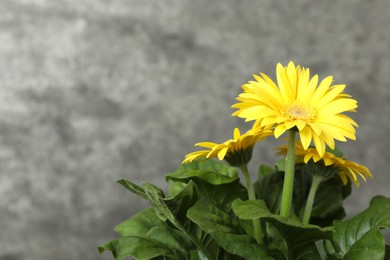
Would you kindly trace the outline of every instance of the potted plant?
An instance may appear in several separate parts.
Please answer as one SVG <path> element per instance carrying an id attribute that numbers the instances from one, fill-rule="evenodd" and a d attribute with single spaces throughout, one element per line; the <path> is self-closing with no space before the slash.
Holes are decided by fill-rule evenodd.
<path id="1" fill-rule="evenodd" d="M 232 114 L 252 123 L 250 130 L 242 134 L 238 128 L 234 129 L 232 138 L 222 143 L 202 142 L 195 145 L 204 149 L 189 153 L 176 171 L 165 176 L 170 185 L 166 193 L 151 183 L 145 182 L 139 186 L 125 179 L 117 182 L 137 196 L 149 201 L 151 205 L 114 228 L 121 236 L 100 246 L 98 252 L 111 251 L 116 260 L 130 255 L 138 259 L 325 259 L 385 259 L 387 248 L 381 229 L 390 228 L 390 199 L 382 196 L 374 197 L 367 209 L 355 216 L 346 220 L 342 201 L 351 194 L 351 185 L 360 186 L 360 180 L 373 177 L 367 167 L 347 159 L 336 146 L 336 141 L 354 140 L 357 124 L 347 113 L 356 111 L 357 101 L 344 92 L 345 85 L 333 85 L 333 79 L 330 75 L 319 82 L 318 75 L 310 76 L 310 70 L 290 62 L 286 67 L 279 63 L 276 68 L 276 82 L 264 74 L 254 75 L 254 80 L 243 85 L 243 90 L 232 107 L 238 109 Z M 272 167 L 260 163 L 256 180 L 252 181 L 247 165 L 252 159 L 253 148 L 264 140 L 287 136 L 286 144 L 276 148 L 276 155 L 282 158 Z"/>

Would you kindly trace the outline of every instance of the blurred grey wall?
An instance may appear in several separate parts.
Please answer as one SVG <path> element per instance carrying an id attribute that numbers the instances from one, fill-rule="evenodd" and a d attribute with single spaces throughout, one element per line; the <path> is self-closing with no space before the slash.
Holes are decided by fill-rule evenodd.
<path id="1" fill-rule="evenodd" d="M 337 83 L 346 83 L 348 93 L 359 101 L 358 113 L 351 116 L 360 124 L 356 140 L 340 145 L 348 158 L 368 166 L 375 177 L 354 191 L 346 206 L 349 214 L 355 214 L 367 206 L 370 198 L 377 194 L 390 195 L 389 187 L 390 103 L 390 0 L 292 1 L 254 0 L 250 1 L 132 0 L 105 1 L 101 0 L 0 0 L 0 260 L 83 259 L 113 259 L 109 254 L 97 255 L 97 245 L 116 237 L 112 227 L 148 205 L 113 182 L 120 178 L 127 178 L 135 182 L 149 181 L 165 187 L 164 174 L 174 171 L 186 153 L 193 151 L 193 143 L 206 140 L 222 141 L 231 137 L 234 126 L 247 127 L 242 120 L 229 116 L 233 111 L 230 107 L 241 90 L 240 85 L 251 79 L 251 73 L 264 72 L 273 76 L 276 63 L 293 60 L 323 77 L 333 75 Z M 274 141 L 268 141 L 256 147 L 256 158 L 271 164 L 277 160 L 273 155 Z"/>

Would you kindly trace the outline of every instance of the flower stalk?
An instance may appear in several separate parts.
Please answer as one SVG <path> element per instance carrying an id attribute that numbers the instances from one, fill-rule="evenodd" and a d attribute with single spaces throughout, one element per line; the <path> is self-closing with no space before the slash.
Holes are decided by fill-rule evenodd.
<path id="1" fill-rule="evenodd" d="M 284 217 L 290 217 L 291 213 L 292 200 L 294 183 L 295 161 L 295 146 L 296 130 L 290 130 L 289 133 L 288 145 L 286 161 L 285 173 L 283 189 L 282 193 L 281 206 L 281 210 L 280 215 Z"/>
<path id="2" fill-rule="evenodd" d="M 302 221 L 303 224 L 309 224 L 310 219 L 316 193 L 320 184 L 322 180 L 322 178 L 320 175 L 314 174 L 312 178 L 312 181 L 310 189 L 303 216 Z"/>
<path id="3" fill-rule="evenodd" d="M 248 195 L 249 200 L 256 200 L 256 196 L 254 190 L 254 189 L 250 176 L 247 166 L 247 164 L 245 164 L 239 167 L 241 170 L 245 178 Z M 255 238 L 258 244 L 263 244 L 262 232 L 261 228 L 260 221 L 256 219 L 253 219 L 253 226 L 254 230 Z"/>

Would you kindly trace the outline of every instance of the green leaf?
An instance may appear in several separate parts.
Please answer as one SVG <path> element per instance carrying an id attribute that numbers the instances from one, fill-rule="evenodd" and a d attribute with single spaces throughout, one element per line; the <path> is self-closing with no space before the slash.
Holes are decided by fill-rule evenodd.
<path id="1" fill-rule="evenodd" d="M 232 207 L 234 212 L 240 219 L 251 220 L 260 218 L 272 224 L 280 233 L 287 246 L 287 256 L 296 259 L 300 256 L 304 256 L 309 253 L 309 255 L 314 256 L 314 255 L 319 257 L 318 251 L 313 253 L 313 242 L 323 239 L 330 239 L 332 236 L 332 229 L 324 229 L 318 226 L 312 225 L 305 225 L 293 218 L 287 218 L 274 214 L 268 210 L 264 201 L 256 200 L 258 201 L 243 201 L 239 199 L 233 202 Z M 306 259 L 305 257 L 300 259 Z"/>
<path id="2" fill-rule="evenodd" d="M 185 222 L 187 209 L 193 205 L 197 199 L 197 188 L 194 182 L 190 181 L 181 191 L 173 196 L 169 197 L 165 197 L 163 191 L 154 185 L 149 183 L 142 183 L 142 186 L 148 198 L 158 217 L 163 221 L 168 221 L 170 222 L 179 229 L 182 229 L 182 224 L 184 220 Z"/>
<path id="3" fill-rule="evenodd" d="M 204 244 L 200 241 L 196 231 L 191 230 L 191 224 L 186 217 L 187 209 L 193 205 L 197 199 L 197 189 L 195 183 L 191 180 L 181 191 L 173 196 L 166 198 L 162 190 L 152 184 L 148 183 L 142 183 L 142 186 L 151 204 L 155 211 L 157 216 L 163 221 L 167 221 L 180 231 L 197 246 L 197 248 L 203 252 L 207 257 L 211 259 L 211 254 Z"/>
<path id="4" fill-rule="evenodd" d="M 195 161 L 189 164 L 183 164 L 176 172 L 166 176 L 167 180 L 173 181 L 170 187 L 170 194 L 174 195 L 181 191 L 184 187 L 184 183 L 188 183 L 191 181 L 195 183 L 198 190 L 198 197 L 202 198 L 206 197 L 212 200 L 225 211 L 229 211 L 232 201 L 238 198 L 247 199 L 247 190 L 240 182 L 238 177 L 236 168 L 227 165 L 216 161 L 209 160 L 207 161 Z"/>
<path id="5" fill-rule="evenodd" d="M 309 242 L 295 248 L 294 249 L 294 259 L 297 260 L 320 260 L 322 259 L 319 252 L 315 242 Z"/>
<path id="6" fill-rule="evenodd" d="M 153 227 L 160 226 L 164 227 L 165 223 L 158 218 L 153 208 L 148 208 L 141 211 L 130 218 L 121 223 L 114 228 L 114 230 L 123 236 L 140 236 L 150 231 Z"/>
<path id="7" fill-rule="evenodd" d="M 193 207 L 189 209 L 187 214 L 188 218 L 201 227 L 206 232 L 211 235 L 224 250 L 231 254 L 242 257 L 249 260 L 254 259 L 271 259 L 273 258 L 268 258 L 264 248 L 256 243 L 256 241 L 250 236 L 246 234 L 237 219 L 215 206 L 213 202 L 205 198 L 206 199 L 199 200 Z"/>
<path id="8" fill-rule="evenodd" d="M 195 178 L 200 179 L 208 183 L 215 185 L 230 183 L 238 179 L 238 176 L 236 168 L 227 165 L 223 163 L 218 162 L 211 160 L 207 160 L 205 161 L 195 161 L 191 163 L 181 165 L 175 172 L 170 174 L 166 175 L 166 180 L 186 182 L 190 179 L 194 179 Z"/>
<path id="9" fill-rule="evenodd" d="M 232 207 L 234 212 L 240 219 L 249 220 L 250 220 L 267 217 L 273 217 L 274 215 L 273 213 L 269 211 L 264 201 L 260 200 L 249 200 L 243 201 L 239 199 L 238 199 L 233 202 L 233 203 Z M 288 219 L 286 218 L 282 218 L 286 220 Z"/>
<path id="10" fill-rule="evenodd" d="M 390 198 L 386 198 L 382 196 L 376 196 L 371 200 L 369 208 L 349 220 L 337 222 L 334 227 L 334 241 L 337 246 L 336 250 L 341 257 L 347 256 L 350 254 L 355 255 L 354 251 L 360 251 L 363 255 L 362 248 L 366 244 L 372 255 L 381 255 L 385 253 L 385 245 L 383 241 L 383 236 L 378 234 L 379 230 L 383 228 L 390 228 Z M 331 252 L 334 250 L 330 247 L 330 243 L 326 243 L 327 250 Z M 377 242 L 375 246 L 371 244 L 370 239 Z M 376 260 L 381 258 L 372 258 Z"/>
<path id="11" fill-rule="evenodd" d="M 330 178 L 321 182 L 317 191 L 315 198 L 311 215 L 311 222 L 321 226 L 327 226 L 332 225 L 334 220 L 339 220 L 345 217 L 345 211 L 343 207 L 343 202 L 346 197 L 344 196 L 345 190 L 350 189 L 351 185 L 350 181 L 345 187 L 338 175 L 335 175 Z"/>
<path id="12" fill-rule="evenodd" d="M 384 259 L 385 255 L 385 241 L 383 236 L 378 229 L 373 229 L 366 233 L 358 240 L 353 244 L 348 252 L 343 259 L 347 260 L 366 259 Z"/>
<path id="13" fill-rule="evenodd" d="M 275 168 L 273 167 L 271 167 L 267 165 L 261 164 L 259 167 L 259 177 L 264 177 L 275 172 Z"/>
<path id="14" fill-rule="evenodd" d="M 281 159 L 277 161 L 275 166 L 276 166 L 277 171 L 283 172 L 285 171 L 286 163 L 286 159 L 284 158 L 282 159 Z"/>
<path id="15" fill-rule="evenodd" d="M 160 256 L 170 256 L 169 259 L 183 259 L 175 251 L 168 248 L 163 244 L 157 241 L 143 237 L 125 236 L 109 242 L 104 244 L 98 248 L 100 254 L 107 250 L 111 251 L 116 260 L 121 260 L 127 256 L 132 256 L 140 260 L 145 260 L 154 258 Z"/>
<path id="16" fill-rule="evenodd" d="M 239 198 L 243 199 L 247 199 L 248 195 L 247 194 L 247 189 L 237 180 L 231 183 L 217 185 L 213 185 L 203 181 L 198 180 L 194 180 L 198 188 L 199 198 L 207 198 L 214 202 L 218 207 L 226 212 L 230 211 L 232 202 L 236 199 Z"/>
<path id="17" fill-rule="evenodd" d="M 168 194 L 171 196 L 173 196 L 180 192 L 185 186 L 187 184 L 183 182 L 178 182 L 174 181 L 176 182 L 172 182 L 169 186 Z"/>
<path id="18" fill-rule="evenodd" d="M 176 253 L 175 254 L 183 256 L 187 256 L 187 250 L 185 249 L 192 248 L 193 248 L 191 241 L 188 239 L 186 239 L 185 234 L 175 229 L 168 228 L 164 227 L 156 226 L 151 229 L 146 235 L 146 236 L 154 239 L 154 240 L 159 242 L 172 251 Z"/>
<path id="19" fill-rule="evenodd" d="M 159 256 L 169 256 L 169 259 L 186 259 L 188 256 L 187 251 L 195 248 L 189 239 L 188 239 L 180 232 L 167 226 L 164 222 L 160 220 L 152 208 L 148 208 L 138 213 L 115 227 L 115 230 L 123 236 L 107 243 L 106 243 L 99 247 L 99 254 L 107 250 L 111 251 L 116 259 L 121 259 L 126 256 L 133 256 L 139 259 L 150 259 Z"/>
<path id="20" fill-rule="evenodd" d="M 254 184 L 255 190 L 257 194 L 260 199 L 264 200 L 267 206 L 272 212 L 277 213 L 280 211 L 280 203 L 282 194 L 283 184 L 284 172 L 273 172 L 275 173 L 265 175 L 265 176 L 259 178 L 259 180 Z"/>
<path id="21" fill-rule="evenodd" d="M 137 195 L 145 199 L 147 199 L 147 197 L 144 190 L 139 186 L 125 179 L 121 179 L 117 181 L 116 182 L 120 184 L 128 190 Z"/>

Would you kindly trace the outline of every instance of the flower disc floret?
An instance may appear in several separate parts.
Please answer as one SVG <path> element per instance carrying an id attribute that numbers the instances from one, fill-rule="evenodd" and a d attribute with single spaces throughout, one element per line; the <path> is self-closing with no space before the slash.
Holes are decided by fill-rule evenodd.
<path id="1" fill-rule="evenodd" d="M 333 150 L 335 147 L 335 139 L 344 142 L 348 139 L 356 140 L 354 128 L 358 126 L 354 120 L 342 113 L 345 112 L 354 112 L 357 107 L 357 101 L 353 99 L 348 95 L 344 93 L 345 85 L 332 85 L 333 77 L 329 76 L 318 83 L 318 75 L 310 76 L 310 70 L 290 62 L 287 67 L 283 67 L 281 63 L 276 66 L 277 85 L 266 74 L 254 75 L 255 81 L 250 81 L 242 86 L 244 92 L 239 95 L 237 99 L 239 102 L 231 107 L 239 109 L 232 115 L 247 119 L 246 121 L 256 120 L 256 125 L 262 127 L 272 127 L 276 139 L 288 130 L 297 130 L 299 133 L 300 141 L 305 150 L 313 143 L 318 152 L 321 157 L 323 156 L 327 145 Z"/>

